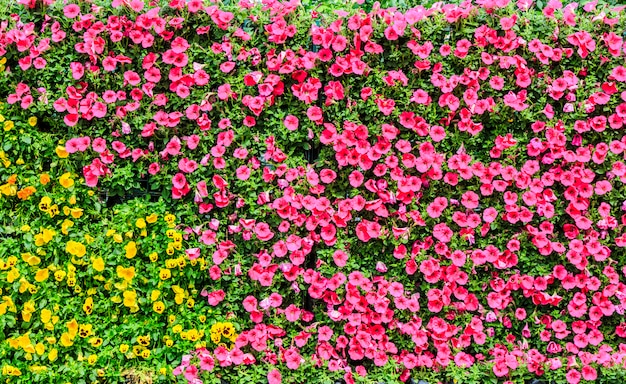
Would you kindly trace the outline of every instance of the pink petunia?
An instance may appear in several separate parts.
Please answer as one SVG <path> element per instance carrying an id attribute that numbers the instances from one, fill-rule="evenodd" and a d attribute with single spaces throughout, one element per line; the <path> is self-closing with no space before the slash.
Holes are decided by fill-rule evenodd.
<path id="1" fill-rule="evenodd" d="M 72 19 L 76 18 L 80 13 L 80 8 L 78 5 L 74 4 L 68 4 L 70 5 L 66 5 L 63 9 L 64 16 L 67 18 Z"/>
<path id="2" fill-rule="evenodd" d="M 297 117 L 292 115 L 288 115 L 284 120 L 284 124 L 287 129 L 291 131 L 294 131 L 298 129 L 299 121 Z"/>
<path id="3" fill-rule="evenodd" d="M 282 380 L 282 377 L 280 371 L 276 369 L 272 370 L 267 373 L 268 384 L 281 384 Z"/>

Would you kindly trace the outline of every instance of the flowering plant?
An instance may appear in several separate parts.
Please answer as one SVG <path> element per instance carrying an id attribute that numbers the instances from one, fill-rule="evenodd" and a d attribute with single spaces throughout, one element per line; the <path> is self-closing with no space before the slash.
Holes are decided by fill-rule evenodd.
<path id="1" fill-rule="evenodd" d="M 216 381 L 289 382 L 341 380 L 355 382 L 414 380 L 511 383 L 536 378 L 574 384 L 583 381 L 624 380 L 626 323 L 621 319 L 626 305 L 625 220 L 626 84 L 624 21 L 626 7 L 592 1 L 582 5 L 551 0 L 541 9 L 531 1 L 483 0 L 400 9 L 373 4 L 324 5 L 323 12 L 292 1 L 231 2 L 114 0 L 109 2 L 21 1 L 0 24 L 1 168 L 0 322 L 4 333 L 0 356 L 9 356 L 1 374 L 25 379 L 58 378 L 55 364 L 67 367 L 66 377 L 117 379 L 136 366 L 152 366 L 154 380 Z"/>

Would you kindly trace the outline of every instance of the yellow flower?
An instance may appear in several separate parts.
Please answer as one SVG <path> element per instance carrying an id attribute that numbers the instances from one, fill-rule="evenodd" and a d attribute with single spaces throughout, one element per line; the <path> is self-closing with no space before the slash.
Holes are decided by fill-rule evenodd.
<path id="1" fill-rule="evenodd" d="M 141 352 L 141 356 L 145 359 L 148 359 L 150 356 L 150 350 L 148 349 L 146 349 Z"/>
<path id="2" fill-rule="evenodd" d="M 76 204 L 77 199 L 76 198 L 73 194 L 68 200 L 69 204 L 73 205 Z"/>
<path id="3" fill-rule="evenodd" d="M 15 269 L 17 268 L 12 268 L 7 274 L 7 281 L 8 283 L 12 283 L 19 278 L 20 274 L 19 270 Z"/>
<path id="4" fill-rule="evenodd" d="M 95 271 L 101 272 L 104 270 L 105 266 L 104 261 L 102 257 L 98 257 L 93 260 L 93 267 Z"/>
<path id="5" fill-rule="evenodd" d="M 157 314 L 162 314 L 165 309 L 165 305 L 164 303 L 160 301 L 157 301 L 153 303 L 153 308 L 154 312 L 159 313 Z"/>
<path id="6" fill-rule="evenodd" d="M 195 329 L 190 329 L 192 330 L 188 330 L 187 335 L 188 340 L 192 341 L 193 342 L 197 341 L 199 338 L 199 334 L 197 330 Z"/>
<path id="7" fill-rule="evenodd" d="M 137 339 L 138 344 L 139 344 L 145 347 L 149 345 L 150 343 L 150 335 L 146 335 L 144 336 L 138 336 Z"/>
<path id="8" fill-rule="evenodd" d="M 68 219 L 65 219 L 62 224 L 61 227 L 62 233 L 66 235 L 68 235 L 69 231 L 67 230 L 74 225 L 74 222 Z"/>
<path id="9" fill-rule="evenodd" d="M 25 224 L 20 227 L 20 230 L 23 232 L 29 232 L 31 228 L 29 225 Z"/>
<path id="10" fill-rule="evenodd" d="M 154 302 L 155 301 L 160 297 L 161 292 L 158 290 L 153 290 L 151 293 L 150 299 Z"/>
<path id="11" fill-rule="evenodd" d="M 138 218 L 140 219 L 137 219 L 135 224 L 137 228 L 138 228 L 142 229 L 146 227 L 146 223 L 144 219 L 142 218 Z"/>
<path id="12" fill-rule="evenodd" d="M 227 323 L 223 323 L 222 335 L 227 338 L 229 338 L 233 335 L 235 330 L 233 324 L 229 322 L 225 322 Z"/>
<path id="13" fill-rule="evenodd" d="M 165 222 L 167 223 L 170 228 L 173 228 L 177 217 L 172 214 L 166 214 L 164 218 Z"/>
<path id="14" fill-rule="evenodd" d="M 171 276 L 171 271 L 168 269 L 161 269 L 159 275 L 161 280 L 166 280 L 170 278 Z"/>
<path id="15" fill-rule="evenodd" d="M 125 344 L 121 344 L 119 348 L 120 352 L 124 354 L 129 351 L 129 345 Z"/>
<path id="16" fill-rule="evenodd" d="M 46 268 L 42 269 L 39 269 L 36 274 L 35 276 L 35 280 L 38 282 L 42 282 L 48 279 L 49 275 L 49 270 Z"/>
<path id="17" fill-rule="evenodd" d="M 70 177 L 72 176 L 71 173 L 67 172 L 69 173 L 65 173 L 60 177 L 59 182 L 61 185 L 62 186 L 67 189 L 74 185 L 74 180 Z"/>
<path id="18" fill-rule="evenodd" d="M 98 358 L 96 354 L 92 354 L 87 358 L 88 363 L 92 365 L 96 363 L 97 359 Z"/>
<path id="19" fill-rule="evenodd" d="M 121 266 L 117 266 L 116 272 L 118 277 L 123 279 L 129 282 L 134 278 L 135 272 L 135 268 L 131 266 L 132 267 L 125 268 Z"/>
<path id="20" fill-rule="evenodd" d="M 49 214 L 51 218 L 55 216 L 59 213 L 59 209 L 56 203 L 49 208 L 48 213 Z"/>
<path id="21" fill-rule="evenodd" d="M 65 347 L 68 347 L 73 345 L 73 342 L 71 337 L 70 337 L 69 333 L 65 332 L 61 335 L 60 341 L 61 345 Z"/>
<path id="22" fill-rule="evenodd" d="M 54 348 L 49 352 L 48 357 L 49 361 L 52 362 L 56 360 L 58 356 L 58 350 L 55 348 Z"/>
<path id="23" fill-rule="evenodd" d="M 130 308 L 133 313 L 139 310 L 136 300 L 137 295 L 135 291 L 125 291 L 123 294 L 124 298 L 123 302 L 125 306 Z"/>
<path id="24" fill-rule="evenodd" d="M 151 224 L 155 222 L 156 222 L 157 218 L 158 220 L 158 215 L 154 213 L 151 214 L 145 218 L 146 222 Z"/>
<path id="25" fill-rule="evenodd" d="M 83 307 L 82 307 L 84 312 L 88 315 L 89 315 L 92 313 L 94 305 L 92 297 L 88 297 L 85 301 Z"/>
<path id="26" fill-rule="evenodd" d="M 14 128 L 14 123 L 11 121 L 8 120 L 4 122 L 4 131 L 9 131 Z"/>
<path id="27" fill-rule="evenodd" d="M 83 209 L 81 208 L 70 208 L 70 213 L 72 217 L 76 219 L 80 218 L 83 214 Z"/>
<path id="28" fill-rule="evenodd" d="M 86 250 L 85 246 L 81 243 L 71 240 L 67 242 L 66 247 L 66 251 L 71 254 L 78 257 L 82 257 L 86 254 Z"/>
<path id="29" fill-rule="evenodd" d="M 137 252 L 137 249 L 136 244 L 134 241 L 130 241 L 125 247 L 125 254 L 126 258 L 130 259 L 136 256 Z"/>
<path id="30" fill-rule="evenodd" d="M 37 123 L 37 118 L 33 116 L 28 119 L 28 124 L 32 127 L 34 127 Z"/>
<path id="31" fill-rule="evenodd" d="M 40 315 L 42 323 L 48 323 L 51 319 L 52 312 L 49 310 L 45 308 L 41 310 L 41 314 Z"/>
<path id="32" fill-rule="evenodd" d="M 70 339 L 74 339 L 78 332 L 79 326 L 78 322 L 74 319 L 67 323 L 66 324 L 66 325 L 68 329 L 69 335 L 72 338 Z"/>
<path id="33" fill-rule="evenodd" d="M 33 266 L 38 265 L 41 261 L 41 259 L 40 258 L 29 253 L 25 253 L 21 255 L 23 260 L 31 266 Z M 48 238 L 48 240 L 44 242 L 46 243 L 50 240 Z M 42 235 L 43 238 L 44 237 L 46 235 Z"/>
<path id="34" fill-rule="evenodd" d="M 38 355 L 43 355 L 45 351 L 45 345 L 42 343 L 37 343 L 35 346 L 35 350 Z"/>
<path id="35" fill-rule="evenodd" d="M 66 272 L 62 270 L 57 270 L 54 275 L 56 281 L 57 280 L 59 282 L 63 280 L 65 278 L 66 274 Z"/>
<path id="36" fill-rule="evenodd" d="M 91 335 L 92 333 L 92 325 L 90 324 L 81 324 L 79 328 L 79 335 L 81 338 L 85 338 Z"/>
<path id="37" fill-rule="evenodd" d="M 59 158 L 67 158 L 69 155 L 64 146 L 57 146 L 55 150 L 56 153 Z"/>
<path id="38" fill-rule="evenodd" d="M 39 209 L 42 211 L 47 212 L 50 208 L 50 206 L 52 202 L 51 198 L 47 196 L 44 196 L 40 201 L 39 205 Z"/>
<path id="39" fill-rule="evenodd" d="M 151 262 L 156 262 L 158 259 L 158 254 L 156 252 L 152 252 L 149 256 Z"/>

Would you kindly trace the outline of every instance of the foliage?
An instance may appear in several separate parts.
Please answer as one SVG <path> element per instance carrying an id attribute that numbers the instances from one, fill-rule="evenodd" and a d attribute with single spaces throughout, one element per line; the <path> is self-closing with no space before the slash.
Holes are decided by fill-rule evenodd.
<path id="1" fill-rule="evenodd" d="M 6 6 L 0 26 L 0 355 L 2 378 L 15 382 L 122 382 L 132 376 L 156 381 L 301 383 L 438 381 L 515 383 L 535 379 L 576 384 L 580 381 L 623 382 L 626 351 L 625 219 L 626 87 L 624 9 L 593 1 L 583 5 L 482 0 L 457 4 L 359 1 L 354 3 L 315 2 L 173 0 L 168 3 L 127 0 L 76 2 L 24 0 Z"/>

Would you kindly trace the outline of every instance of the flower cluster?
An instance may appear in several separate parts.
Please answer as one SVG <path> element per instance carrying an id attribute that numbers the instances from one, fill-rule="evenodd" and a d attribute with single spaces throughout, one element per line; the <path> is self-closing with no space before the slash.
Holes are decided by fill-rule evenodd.
<path id="1" fill-rule="evenodd" d="M 551 0 L 541 9 L 529 1 L 485 0 L 398 9 L 365 4 L 361 6 L 327 5 L 334 10 L 324 15 L 294 1 L 219 3 L 199 0 L 158 2 L 116 0 L 109 4 L 70 3 L 26 1 L 0 27 L 0 124 L 0 208 L 15 220 L 2 222 L 0 253 L 0 317 L 8 339 L 0 345 L 0 355 L 10 357 L 2 375 L 56 375 L 49 367 L 60 362 L 95 376 L 121 376 L 126 369 L 152 364 L 154 380 L 172 374 L 192 382 L 232 378 L 240 373 L 254 382 L 301 382 L 319 376 L 344 382 L 486 380 L 505 382 L 534 379 L 575 384 L 598 379 L 623 380 L 626 361 L 626 258 L 626 193 L 626 82 L 624 24 L 626 9 L 593 1 L 582 5 Z"/>

